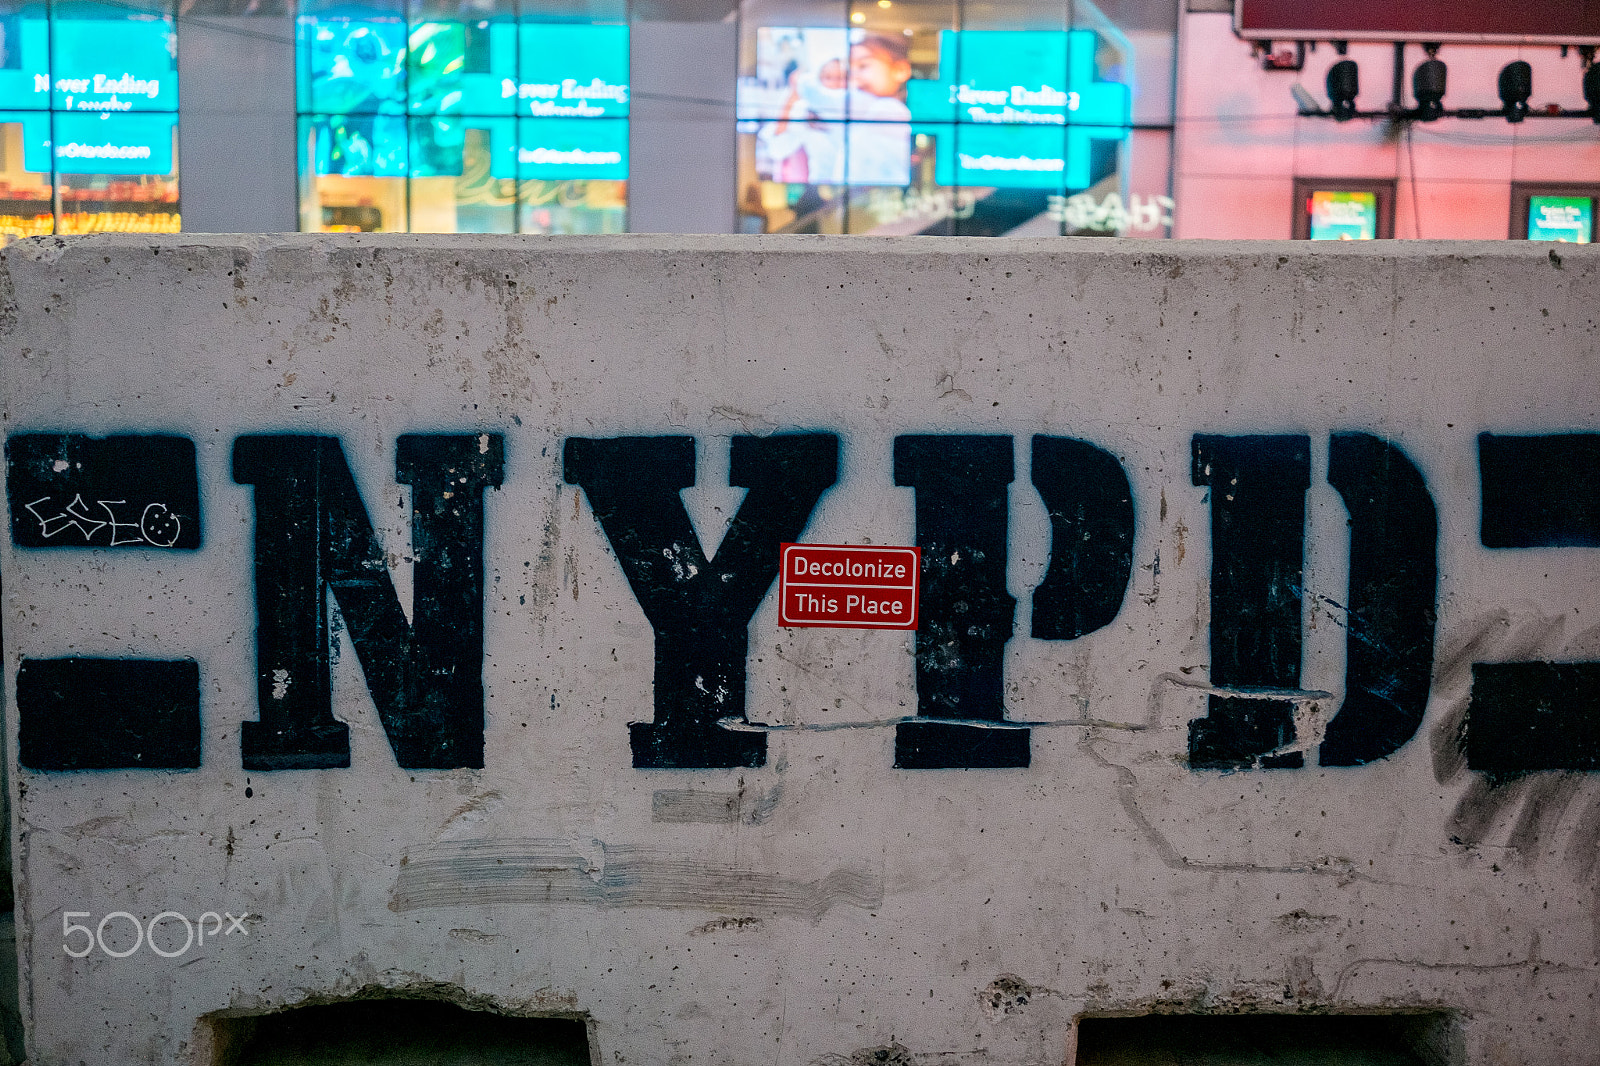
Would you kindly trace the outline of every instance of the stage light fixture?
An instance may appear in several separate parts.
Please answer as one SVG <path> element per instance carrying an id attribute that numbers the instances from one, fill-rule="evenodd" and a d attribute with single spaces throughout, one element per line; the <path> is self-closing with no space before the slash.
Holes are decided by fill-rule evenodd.
<path id="1" fill-rule="evenodd" d="M 1506 65 L 1499 73 L 1498 90 L 1503 106 L 1503 114 L 1508 122 L 1517 123 L 1522 122 L 1529 112 L 1528 101 L 1532 93 L 1532 69 L 1530 64 L 1522 60 L 1516 60 Z"/>
<path id="2" fill-rule="evenodd" d="M 1444 112 L 1442 101 L 1446 91 L 1447 68 L 1445 64 L 1436 58 L 1430 58 L 1415 69 L 1413 76 L 1413 93 L 1417 102 L 1416 117 L 1425 123 L 1441 118 Z"/>
<path id="3" fill-rule="evenodd" d="M 1329 68 L 1326 79 L 1326 86 L 1332 107 L 1332 113 L 1335 119 L 1342 122 L 1354 117 L 1356 110 L 1355 100 L 1359 92 L 1359 74 L 1357 65 L 1353 60 L 1345 59 L 1334 64 Z"/>

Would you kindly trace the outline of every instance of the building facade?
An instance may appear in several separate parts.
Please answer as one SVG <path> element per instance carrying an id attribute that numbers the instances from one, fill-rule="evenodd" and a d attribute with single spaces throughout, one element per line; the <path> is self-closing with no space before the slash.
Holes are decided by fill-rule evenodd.
<path id="1" fill-rule="evenodd" d="M 0 5 L 0 229 L 4 237 L 97 231 L 336 231 L 532 233 L 688 232 L 1249 237 L 1433 237 L 1591 239 L 1600 170 L 1600 131 L 1583 88 L 1594 54 L 1590 37 L 1519 44 L 1265 41 L 1237 28 L 1231 3 L 1203 0 L 915 0 L 371 0 L 358 4 L 328 0 L 190 0 L 168 7 L 59 1 Z M 1423 63 L 1449 78 L 1438 116 L 1419 117 L 1412 82 Z M 1512 122 L 1498 93 L 1501 72 L 1523 62 L 1531 94 Z M 1354 78 L 1342 122 L 1326 90 L 1335 63 Z"/>

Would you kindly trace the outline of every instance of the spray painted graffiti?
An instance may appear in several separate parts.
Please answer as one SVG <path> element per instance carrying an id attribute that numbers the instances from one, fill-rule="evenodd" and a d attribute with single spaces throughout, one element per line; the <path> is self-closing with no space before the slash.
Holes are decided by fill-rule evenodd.
<path id="1" fill-rule="evenodd" d="M 397 439 L 396 477 L 412 487 L 415 588 L 412 622 L 407 622 L 387 571 L 383 553 L 337 437 L 247 434 L 233 444 L 233 478 L 254 488 L 258 691 L 259 720 L 242 724 L 242 765 L 252 771 L 350 766 L 348 727 L 332 714 L 326 599 L 331 592 L 345 620 L 386 735 L 401 768 L 483 767 L 483 493 L 502 482 L 503 438 L 496 434 L 436 435 L 408 434 Z"/>
<path id="2" fill-rule="evenodd" d="M 195 445 L 186 437 L 163 435 L 93 437 L 74 433 L 13 434 L 6 442 L 7 482 L 13 544 L 36 548 L 82 547 L 198 549 L 201 543 Z"/>
<path id="3" fill-rule="evenodd" d="M 182 534 L 183 520 L 164 503 L 148 503 L 133 522 L 118 521 L 119 509 L 127 506 L 127 500 L 96 500 L 95 504 L 107 517 L 98 521 L 91 513 L 81 494 L 77 494 L 63 506 L 48 495 L 25 504 L 24 508 L 38 520 L 40 537 L 48 541 L 70 529 L 76 530 L 86 544 L 93 544 L 96 536 L 103 528 L 109 531 L 108 546 L 145 545 L 163 548 L 174 547 Z"/>
<path id="4" fill-rule="evenodd" d="M 504 443 L 499 433 L 403 434 L 395 444 L 395 480 L 413 488 L 414 599 L 408 622 L 360 491 L 336 436 L 247 434 L 233 441 L 233 481 L 252 488 L 258 720 L 242 723 L 241 763 L 252 772 L 349 766 L 349 728 L 333 714 L 327 601 L 338 604 L 397 765 L 418 770 L 484 766 L 484 495 L 504 481 Z M 839 437 L 829 432 L 733 437 L 728 484 L 748 490 L 716 554 L 708 557 L 679 494 L 695 482 L 693 436 L 567 438 L 562 477 L 583 490 L 637 605 L 655 632 L 653 719 L 629 724 L 634 767 L 648 769 L 758 767 L 767 761 L 766 733 L 744 727 L 750 622 L 776 582 L 779 543 L 798 540 L 839 475 Z M 1015 441 L 1010 435 L 903 434 L 892 441 L 893 485 L 911 491 L 924 600 L 911 656 L 917 711 L 896 723 L 894 765 L 905 770 L 1029 768 L 1031 726 L 1007 719 L 1004 673 L 1017 603 L 1005 584 Z M 1194 770 L 1285 770 L 1306 765 L 1292 713 L 1301 689 L 1306 504 L 1314 442 L 1308 435 L 1193 435 L 1191 480 L 1210 505 L 1210 685 L 1206 715 L 1189 723 L 1188 764 Z M 1435 645 L 1440 519 L 1422 471 L 1394 443 L 1365 432 L 1338 432 L 1327 438 L 1327 478 L 1350 516 L 1345 695 L 1315 751 L 1321 767 L 1356 767 L 1394 754 L 1416 735 L 1428 700 Z M 193 443 L 182 437 L 18 434 L 5 445 L 13 542 L 26 547 L 199 547 L 199 507 Z M 200 756 L 200 662 L 58 657 L 22 660 L 17 673 L 21 763 L 36 770 L 198 767 Z M 1031 438 L 1032 482 L 1050 517 L 1050 561 L 1033 595 L 1030 640 L 1077 641 L 1117 618 L 1131 581 L 1137 497 L 1127 472 L 1114 454 L 1086 440 L 1040 434 Z M 1500 777 L 1544 770 L 1600 771 L 1600 663 L 1477 663 L 1464 731 L 1470 768 Z M 1600 433 L 1479 437 L 1484 549 L 1600 548 Z M 87 500 L 110 503 L 104 523 L 88 512 Z"/>
<path id="5" fill-rule="evenodd" d="M 1600 662 L 1474 663 L 1471 698 L 1463 726 L 1469 768 L 1498 777 L 1545 769 L 1600 772 Z M 1536 436 L 1505 436 L 1483 433 L 1478 440 L 1483 502 L 1480 540 L 1489 549 L 1600 548 L 1600 434 L 1559 434 Z"/>

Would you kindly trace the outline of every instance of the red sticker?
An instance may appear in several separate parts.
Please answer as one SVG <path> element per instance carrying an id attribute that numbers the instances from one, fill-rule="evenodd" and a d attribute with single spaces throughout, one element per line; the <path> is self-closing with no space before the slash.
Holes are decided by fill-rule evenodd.
<path id="1" fill-rule="evenodd" d="M 868 628 L 910 630 L 917 629 L 920 549 L 913 547 L 881 547 L 785 543 L 781 545 L 780 594 L 780 625 L 790 627 Z"/>

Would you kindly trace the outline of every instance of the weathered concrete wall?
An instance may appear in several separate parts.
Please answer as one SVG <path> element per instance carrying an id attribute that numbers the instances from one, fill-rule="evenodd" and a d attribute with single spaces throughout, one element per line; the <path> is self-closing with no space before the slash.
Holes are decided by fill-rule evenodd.
<path id="1" fill-rule="evenodd" d="M 875 1061 L 1070 1062 L 1075 1017 L 1124 1011 L 1450 1011 L 1464 1062 L 1598 1063 L 1600 660 L 1600 251 L 1528 245 L 1309 245 L 702 238 L 562 240 L 175 237 L 22 242 L 0 255 L 8 532 L 0 556 L 23 1012 L 36 1064 L 211 1061 L 209 1019 L 394 988 L 522 1013 L 587 1016 L 597 1062 L 729 1064 Z M 779 628 L 772 582 L 778 540 L 923 545 L 920 632 Z M 185 951 L 183 918 L 207 932 Z"/>

